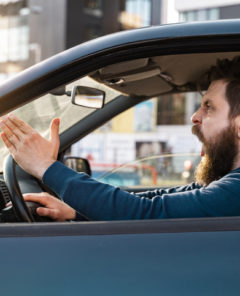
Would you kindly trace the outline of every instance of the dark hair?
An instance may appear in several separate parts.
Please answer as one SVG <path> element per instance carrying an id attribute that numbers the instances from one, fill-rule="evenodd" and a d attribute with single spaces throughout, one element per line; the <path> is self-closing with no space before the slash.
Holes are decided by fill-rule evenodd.
<path id="1" fill-rule="evenodd" d="M 228 117 L 233 118 L 240 114 L 240 56 L 238 56 L 231 60 L 226 59 L 218 60 L 216 66 L 211 67 L 209 71 L 207 72 L 205 77 L 207 80 L 206 82 L 209 87 L 210 83 L 216 80 L 224 80 L 227 82 L 226 93 L 226 97 L 230 107 L 230 112 Z"/>

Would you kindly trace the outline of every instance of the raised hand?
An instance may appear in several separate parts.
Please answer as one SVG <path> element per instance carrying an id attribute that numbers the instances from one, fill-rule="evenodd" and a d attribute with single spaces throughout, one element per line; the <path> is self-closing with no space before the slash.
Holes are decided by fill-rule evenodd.
<path id="1" fill-rule="evenodd" d="M 0 120 L 0 127 L 2 130 L 1 137 L 4 143 L 15 160 L 23 169 L 32 175 L 40 179 L 41 179 L 43 175 L 46 170 L 52 163 L 56 161 L 58 153 L 59 147 L 59 131 L 60 119 L 58 118 L 53 119 L 50 129 L 50 139 L 48 140 L 44 138 L 29 125 L 11 113 L 10 115 L 2 117 Z"/>

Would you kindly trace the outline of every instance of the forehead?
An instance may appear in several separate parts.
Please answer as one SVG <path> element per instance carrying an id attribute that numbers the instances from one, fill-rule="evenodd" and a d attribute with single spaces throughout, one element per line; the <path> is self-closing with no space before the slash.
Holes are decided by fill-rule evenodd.
<path id="1" fill-rule="evenodd" d="M 216 80 L 211 83 L 208 89 L 204 95 L 202 99 L 203 102 L 208 101 L 210 101 L 209 100 L 215 104 L 219 104 L 223 106 L 227 106 L 229 105 L 227 101 L 226 94 L 226 92 L 227 82 L 223 80 Z"/>

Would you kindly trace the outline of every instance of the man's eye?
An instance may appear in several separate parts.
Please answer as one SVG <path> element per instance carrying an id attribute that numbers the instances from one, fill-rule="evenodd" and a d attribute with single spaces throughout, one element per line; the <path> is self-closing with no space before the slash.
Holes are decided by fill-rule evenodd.
<path id="1" fill-rule="evenodd" d="M 206 108 L 207 110 L 211 110 L 211 108 L 212 108 L 210 104 L 206 104 Z"/>

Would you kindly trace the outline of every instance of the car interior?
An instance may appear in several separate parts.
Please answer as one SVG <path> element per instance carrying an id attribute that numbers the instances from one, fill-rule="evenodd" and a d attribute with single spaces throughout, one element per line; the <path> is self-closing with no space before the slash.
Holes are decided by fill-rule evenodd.
<path id="1" fill-rule="evenodd" d="M 155 56 L 129 60 L 113 64 L 109 64 L 97 70 L 90 72 L 89 77 L 98 85 L 99 89 L 106 88 L 111 91 L 116 91 L 117 95 L 112 97 L 110 101 L 106 98 L 105 106 L 101 109 L 95 110 L 84 109 L 82 117 L 79 117 L 73 125 L 64 130 L 60 136 L 61 144 L 59 156 L 59 160 L 63 161 L 65 155 L 71 146 L 73 144 L 101 126 L 118 114 L 141 102 L 150 98 L 166 94 L 198 91 L 198 81 L 203 82 L 200 86 L 201 90 L 207 89 L 202 78 L 204 73 L 213 65 L 215 65 L 217 60 L 225 58 L 231 59 L 240 54 L 237 52 L 216 52 L 214 53 L 201 53 Z M 4 178 L 2 177 L 0 183 L 0 202 L 3 222 L 31 222 L 36 221 L 40 222 L 49 221 L 36 216 L 35 210 L 38 205 L 30 204 L 26 205 L 23 200 L 22 193 L 31 192 L 51 191 L 38 181 L 29 175 L 16 165 L 12 158 L 8 156 L 5 161 L 4 170 Z M 56 101 L 65 96 L 69 101 L 69 94 L 65 91 L 55 96 Z M 78 81 L 75 76 L 74 81 L 70 83 L 71 87 L 78 85 Z M 12 205 L 6 207 L 6 205 L 11 199 Z"/>
<path id="2" fill-rule="evenodd" d="M 240 54 L 237 52 L 219 52 L 221 53 L 188 54 L 160 56 L 127 61 L 104 67 L 93 73 L 90 76 L 100 82 L 106 84 L 112 88 L 132 96 L 142 96 L 151 97 L 170 92 L 192 91 L 195 90 L 202 76 L 212 65 L 215 65 L 217 60 L 226 58 L 231 59 Z"/>

